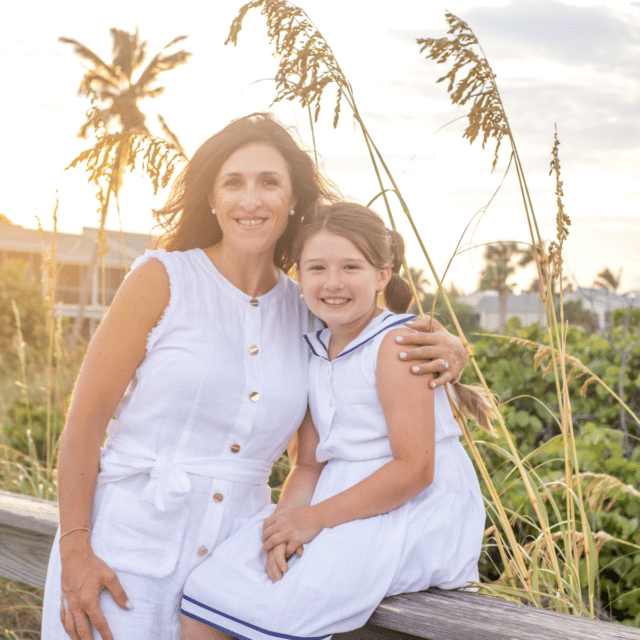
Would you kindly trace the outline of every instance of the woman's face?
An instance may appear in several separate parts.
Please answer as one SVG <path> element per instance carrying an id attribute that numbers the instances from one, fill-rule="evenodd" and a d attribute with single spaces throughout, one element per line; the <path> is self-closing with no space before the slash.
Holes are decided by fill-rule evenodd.
<path id="1" fill-rule="evenodd" d="M 267 143 L 255 142 L 237 149 L 223 164 L 215 181 L 209 199 L 211 207 L 216 210 L 216 215 L 223 234 L 222 242 L 227 248 L 250 254 L 269 254 L 272 258 L 275 245 L 286 229 L 290 212 L 295 207 L 296 201 L 294 197 L 290 173 L 285 160 L 279 152 Z"/>

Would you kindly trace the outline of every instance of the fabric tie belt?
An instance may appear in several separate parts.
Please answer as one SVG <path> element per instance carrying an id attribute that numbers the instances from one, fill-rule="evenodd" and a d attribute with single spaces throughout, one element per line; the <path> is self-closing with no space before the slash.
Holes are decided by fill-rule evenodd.
<path id="1" fill-rule="evenodd" d="M 158 510 L 165 512 L 173 511 L 183 504 L 191 487 L 189 473 L 225 480 L 257 485 L 266 484 L 270 476 L 272 464 L 261 460 L 237 459 L 214 457 L 167 458 L 136 445 L 131 446 L 124 442 L 111 442 L 101 451 L 100 468 L 98 483 L 102 484 L 120 480 L 139 473 L 149 473 L 149 480 L 142 495 L 143 499 L 155 505 Z"/>

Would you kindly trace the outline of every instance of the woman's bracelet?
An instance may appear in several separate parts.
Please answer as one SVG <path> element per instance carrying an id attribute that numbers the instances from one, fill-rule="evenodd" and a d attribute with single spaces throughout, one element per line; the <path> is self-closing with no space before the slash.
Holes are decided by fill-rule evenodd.
<path id="1" fill-rule="evenodd" d="M 66 536 L 76 531 L 81 531 L 79 530 L 90 532 L 91 530 L 90 528 L 84 527 L 77 527 L 71 529 L 60 535 L 59 542 Z"/>

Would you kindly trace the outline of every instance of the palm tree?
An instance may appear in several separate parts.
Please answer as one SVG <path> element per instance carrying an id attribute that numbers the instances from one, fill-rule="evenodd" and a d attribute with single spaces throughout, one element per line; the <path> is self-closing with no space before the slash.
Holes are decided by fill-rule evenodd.
<path id="1" fill-rule="evenodd" d="M 607 267 L 598 273 L 594 281 L 594 287 L 599 288 L 606 289 L 612 292 L 616 292 L 620 286 L 621 280 L 622 267 L 618 272 L 617 276 Z"/>
<path id="2" fill-rule="evenodd" d="M 157 85 L 159 73 L 173 69 L 187 62 L 192 53 L 182 50 L 168 54 L 164 52 L 188 36 L 180 36 L 174 39 L 165 46 L 160 51 L 138 75 L 134 82 L 134 75 L 146 60 L 147 41 L 140 39 L 138 29 L 133 33 L 111 27 L 112 47 L 112 62 L 108 64 L 86 46 L 71 38 L 59 37 L 59 41 L 72 45 L 76 54 L 89 63 L 79 86 L 78 93 L 91 99 L 92 107 L 88 112 L 86 121 L 79 130 L 79 137 L 86 138 L 92 130 L 97 131 L 102 128 L 109 130 L 114 123 L 123 132 L 135 130 L 149 132 L 145 123 L 146 117 L 137 104 L 144 98 L 153 98 L 163 93 L 164 87 Z M 160 115 L 159 117 L 165 136 L 181 150 L 179 143 Z"/>
<path id="3" fill-rule="evenodd" d="M 97 196 L 100 203 L 100 245 L 99 254 L 102 277 L 102 301 L 105 306 L 105 281 L 104 258 L 107 248 L 104 230 L 111 194 L 117 200 L 124 173 L 130 162 L 133 151 L 133 140 L 138 134 L 150 135 L 145 116 L 138 104 L 143 99 L 156 97 L 164 92 L 164 87 L 157 84 L 159 74 L 186 63 L 192 54 L 184 50 L 166 54 L 167 50 L 183 40 L 188 36 L 179 36 L 170 42 L 138 73 L 147 57 L 147 42 L 140 39 L 138 29 L 133 33 L 111 27 L 112 47 L 112 61 L 109 65 L 99 56 L 77 40 L 64 37 L 58 38 L 61 42 L 72 45 L 76 54 L 88 64 L 79 86 L 78 93 L 89 98 L 92 105 L 87 114 L 87 119 L 80 128 L 78 136 L 86 139 L 92 130 L 99 136 L 92 150 L 109 149 L 104 155 L 105 161 L 92 166 L 87 161 L 87 171 L 92 170 L 94 174 L 89 180 L 99 186 Z M 176 135 L 171 131 L 162 117 L 158 115 L 162 131 L 168 144 L 184 156 L 184 151 Z M 75 339 L 83 322 L 84 310 L 82 302 L 74 331 Z M 166 160 L 166 154 L 160 154 L 159 158 L 153 155 L 150 161 L 160 165 Z M 86 281 L 81 294 L 81 300 L 86 299 L 89 282 Z M 73 166 L 82 158 L 82 154 L 69 166 Z M 117 142 L 112 144 L 113 138 L 117 138 Z M 100 179 L 105 184 L 99 185 Z"/>
<path id="4" fill-rule="evenodd" d="M 480 273 L 479 290 L 497 290 L 499 299 L 499 332 L 504 333 L 506 329 L 507 311 L 507 301 L 509 293 L 513 290 L 514 284 L 508 280 L 516 272 L 516 267 L 513 263 L 514 259 L 523 254 L 516 242 L 499 242 L 487 246 L 484 253 L 486 263 L 485 267 Z"/>

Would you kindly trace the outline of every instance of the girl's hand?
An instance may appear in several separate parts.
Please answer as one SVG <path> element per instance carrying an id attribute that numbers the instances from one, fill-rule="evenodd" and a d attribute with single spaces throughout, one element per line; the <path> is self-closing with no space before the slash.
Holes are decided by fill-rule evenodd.
<path id="1" fill-rule="evenodd" d="M 265 564 L 265 571 L 266 571 L 273 583 L 279 581 L 288 570 L 288 567 L 286 553 L 286 543 L 281 543 L 270 550 L 267 554 L 267 560 Z M 301 545 L 295 552 L 301 557 L 303 553 L 303 548 Z"/>
<path id="2" fill-rule="evenodd" d="M 313 540 L 324 527 L 317 517 L 317 510 L 310 506 L 283 508 L 274 512 L 271 516 L 264 521 L 262 538 L 263 544 L 262 552 L 266 553 L 285 542 L 285 557 L 290 557 L 300 546 Z"/>
<path id="3" fill-rule="evenodd" d="M 435 319 L 431 319 L 427 318 L 417 318 L 406 323 L 408 327 L 418 330 L 410 336 L 398 336 L 401 349 L 398 356 L 404 361 L 416 361 L 412 368 L 413 374 L 437 373 L 438 377 L 429 384 L 433 388 L 459 380 L 468 359 L 468 354 L 460 339 L 450 333 Z"/>
<path id="4" fill-rule="evenodd" d="M 115 572 L 94 553 L 88 541 L 80 545 L 72 545 L 67 539 L 61 542 L 62 570 L 62 581 L 60 617 L 65 630 L 72 640 L 93 640 L 92 625 L 99 633 L 103 640 L 115 640 L 104 615 L 99 606 L 99 594 L 103 590 L 107 589 L 118 605 L 124 609 L 133 609 L 119 581 Z"/>

